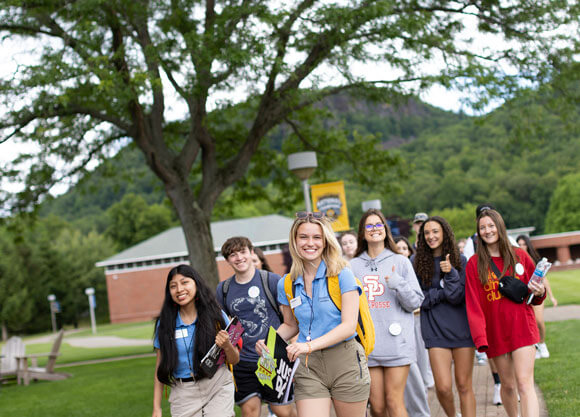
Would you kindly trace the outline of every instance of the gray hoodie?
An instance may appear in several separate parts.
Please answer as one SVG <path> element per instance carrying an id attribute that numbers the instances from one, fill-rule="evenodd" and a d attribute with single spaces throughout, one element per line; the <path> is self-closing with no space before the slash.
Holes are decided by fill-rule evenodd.
<path id="1" fill-rule="evenodd" d="M 424 297 L 420 287 L 411 263 L 406 257 L 395 253 L 388 249 L 384 249 L 376 258 L 371 259 L 367 252 L 363 252 L 360 256 L 351 260 L 350 264 L 355 276 L 362 281 L 369 303 L 371 313 L 375 328 L 375 347 L 368 359 L 368 365 L 389 367 L 406 365 L 416 361 L 414 333 L 414 318 L 413 311 L 421 306 Z M 386 282 L 385 276 L 391 277 Z"/>

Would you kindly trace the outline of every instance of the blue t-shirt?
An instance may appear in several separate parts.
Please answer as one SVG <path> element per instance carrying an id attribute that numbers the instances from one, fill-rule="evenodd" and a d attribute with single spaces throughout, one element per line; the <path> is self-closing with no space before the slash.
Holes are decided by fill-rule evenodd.
<path id="1" fill-rule="evenodd" d="M 341 323 L 341 313 L 335 305 L 329 295 L 326 276 L 326 264 L 321 260 L 312 285 L 312 299 L 307 295 L 304 286 L 304 280 L 302 276 L 298 276 L 294 282 L 296 298 L 300 297 L 301 300 L 300 305 L 294 308 L 294 313 L 299 323 L 299 331 L 298 342 L 306 342 L 309 335 L 311 340 L 315 339 L 327 333 L 336 327 Z M 350 269 L 344 268 L 338 275 L 339 283 L 341 294 L 356 290 L 360 296 L 362 290 L 356 282 L 354 275 Z M 284 281 L 283 279 L 278 282 L 278 300 L 279 304 L 290 306 L 284 288 Z M 353 338 L 356 333 L 344 340 L 349 340 Z"/>
<path id="2" fill-rule="evenodd" d="M 242 284 L 237 283 L 234 277 L 230 283 L 226 299 L 227 309 L 232 316 L 237 316 L 245 330 L 242 335 L 243 345 L 240 355 L 240 360 L 256 362 L 260 357 L 255 350 L 255 344 L 260 339 L 264 339 L 270 326 L 277 329 L 281 323 L 277 314 L 266 297 L 262 285 L 262 281 L 260 275 L 260 271 L 256 269 L 254 276 L 249 282 Z M 277 287 L 280 276 L 273 273 L 268 273 L 268 283 L 275 300 L 277 297 Z M 216 297 L 219 303 L 223 308 L 223 294 L 222 292 L 223 282 L 218 284 L 216 292 Z"/>
<path id="3" fill-rule="evenodd" d="M 173 374 L 173 378 L 190 378 L 190 364 L 192 370 L 194 367 L 194 362 L 191 360 L 201 360 L 202 358 L 192 358 L 192 349 L 195 354 L 195 333 L 197 318 L 192 324 L 186 325 L 182 320 L 178 311 L 176 319 L 175 339 L 178 356 L 178 362 Z M 157 329 L 155 333 L 154 346 L 157 350 L 160 348 L 158 337 Z M 230 321 L 225 313 L 221 311 L 227 327 Z"/>

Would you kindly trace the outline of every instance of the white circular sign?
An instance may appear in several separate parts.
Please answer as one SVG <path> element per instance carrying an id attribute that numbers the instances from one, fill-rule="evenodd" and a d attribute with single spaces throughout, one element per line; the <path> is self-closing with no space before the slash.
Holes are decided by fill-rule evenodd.
<path id="1" fill-rule="evenodd" d="M 524 268 L 522 264 L 521 263 L 517 263 L 515 267 L 516 274 L 519 275 L 523 275 L 524 273 Z"/>
<path id="2" fill-rule="evenodd" d="M 258 297 L 260 293 L 260 289 L 256 286 L 253 286 L 248 289 L 248 293 L 249 297 L 254 298 Z"/>
<path id="3" fill-rule="evenodd" d="M 392 323 L 389 327 L 389 331 L 393 336 L 397 336 L 401 333 L 402 329 L 401 325 L 398 323 Z"/>

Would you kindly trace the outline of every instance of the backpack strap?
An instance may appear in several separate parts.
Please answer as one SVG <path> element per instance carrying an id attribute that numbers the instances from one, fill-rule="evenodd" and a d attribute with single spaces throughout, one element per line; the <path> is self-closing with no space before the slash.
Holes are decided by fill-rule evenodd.
<path id="1" fill-rule="evenodd" d="M 339 280 L 337 275 L 333 276 L 327 278 L 327 289 L 329 296 L 336 308 L 340 311 L 342 311 L 342 300 L 340 291 Z M 360 311 L 360 306 L 359 308 L 357 322 L 361 329 L 363 334 L 366 332 L 365 328 Z M 364 290 L 362 284 L 358 278 L 355 278 L 358 286 L 362 289 L 362 294 L 358 296 L 364 295 Z M 330 285 L 336 286 L 338 291 L 331 291 Z M 360 343 L 361 341 L 357 334 L 357 339 Z"/>
<path id="2" fill-rule="evenodd" d="M 231 314 L 227 305 L 226 299 L 232 279 L 234 279 L 234 277 L 232 276 L 223 282 L 222 289 L 222 305 L 224 309 L 224 310 L 229 317 L 231 317 Z"/>
<path id="3" fill-rule="evenodd" d="M 269 272 L 264 270 L 259 270 L 260 275 L 265 295 L 271 306 L 274 310 L 279 318 L 281 323 L 283 323 L 283 316 L 279 308 L 277 301 L 275 300 L 269 284 Z"/>
<path id="4" fill-rule="evenodd" d="M 285 293 L 289 304 L 289 306 L 291 301 L 291 300 L 295 298 L 295 287 L 293 282 L 291 278 L 290 279 L 290 274 L 286 274 L 282 279 L 284 279 L 284 287 Z M 298 320 L 295 315 L 294 310 L 291 306 L 290 306 L 289 307 L 297 323 L 299 324 Z"/>
<path id="5" fill-rule="evenodd" d="M 499 269 L 492 260 L 490 260 L 491 268 L 496 275 L 497 279 L 499 280 L 501 276 L 501 273 Z M 506 269 L 506 275 L 510 274 L 509 273 L 509 267 L 507 271 Z M 519 258 L 518 261 L 519 263 Z"/>

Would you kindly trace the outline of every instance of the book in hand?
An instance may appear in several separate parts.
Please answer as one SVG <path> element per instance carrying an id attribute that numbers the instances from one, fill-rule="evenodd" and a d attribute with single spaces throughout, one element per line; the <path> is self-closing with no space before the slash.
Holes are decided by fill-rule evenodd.
<path id="1" fill-rule="evenodd" d="M 285 403 L 293 399 L 293 388 L 294 390 L 293 377 L 295 372 L 300 362 L 300 358 L 293 362 L 288 359 L 286 348 L 287 344 L 282 337 L 278 335 L 274 328 L 270 326 L 266 339 L 266 345 L 271 353 L 267 353 L 264 349 L 262 356 L 259 358 L 256 373 L 259 381 L 265 388 L 262 399 L 268 402 Z"/>
<path id="2" fill-rule="evenodd" d="M 218 370 L 219 366 L 225 362 L 225 352 L 218 346 L 214 342 L 214 344 L 201 361 L 200 367 L 208 378 L 212 378 Z M 244 328 L 237 317 L 233 317 L 226 329 L 229 335 L 230 341 L 232 345 L 236 345 L 241 336 L 244 331 Z"/>

